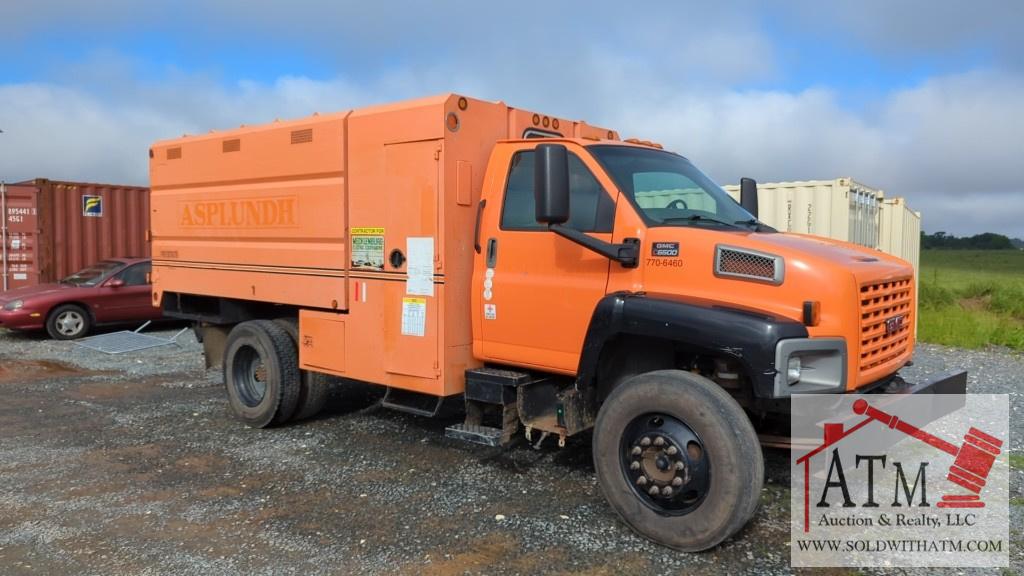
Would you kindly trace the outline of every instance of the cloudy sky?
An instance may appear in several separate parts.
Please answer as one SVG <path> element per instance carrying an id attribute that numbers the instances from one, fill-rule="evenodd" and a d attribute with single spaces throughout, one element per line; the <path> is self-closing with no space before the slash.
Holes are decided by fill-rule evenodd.
<path id="1" fill-rule="evenodd" d="M 965 235 L 989 230 L 1024 238 L 1024 34 L 1024 2 L 918 0 L 757 3 L 669 2 L 349 2 L 341 0 L 187 0 L 31 1 L 0 4 L 0 177 L 10 181 L 36 177 L 146 184 L 148 144 L 158 139 L 405 98 L 453 91 L 613 127 L 624 135 L 656 140 L 692 159 L 720 183 L 734 183 L 743 175 L 766 181 L 849 177 L 907 199 L 924 214 L 924 229 Z"/>

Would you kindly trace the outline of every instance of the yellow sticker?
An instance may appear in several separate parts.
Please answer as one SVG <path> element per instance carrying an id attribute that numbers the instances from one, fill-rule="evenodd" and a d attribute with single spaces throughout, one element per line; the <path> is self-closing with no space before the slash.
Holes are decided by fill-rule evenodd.
<path id="1" fill-rule="evenodd" d="M 382 227 L 355 227 L 350 229 L 350 235 L 384 235 L 386 230 Z"/>
<path id="2" fill-rule="evenodd" d="M 426 298 L 412 298 L 404 297 L 402 301 L 401 335 L 423 337 L 425 334 L 427 310 Z"/>

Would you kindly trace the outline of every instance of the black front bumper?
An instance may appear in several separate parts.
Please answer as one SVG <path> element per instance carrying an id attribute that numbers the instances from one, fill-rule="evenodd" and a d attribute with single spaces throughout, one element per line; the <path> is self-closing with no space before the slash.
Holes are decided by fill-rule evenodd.
<path id="1" fill-rule="evenodd" d="M 868 394 L 966 394 L 967 382 L 967 372 L 962 370 L 955 370 L 938 374 L 918 383 L 909 383 L 902 379 L 898 374 L 864 392 L 854 392 Z"/>
<path id="2" fill-rule="evenodd" d="M 897 373 L 883 380 L 855 391 L 847 392 L 843 394 L 868 395 L 935 394 L 966 394 L 967 382 L 967 371 L 957 370 L 940 373 L 925 380 L 917 383 L 910 383 L 906 381 Z M 787 415 L 791 413 L 791 403 L 789 397 L 776 399 L 756 399 L 750 407 L 756 412 L 771 414 Z M 838 393 L 832 394 L 838 399 L 842 394 Z"/>

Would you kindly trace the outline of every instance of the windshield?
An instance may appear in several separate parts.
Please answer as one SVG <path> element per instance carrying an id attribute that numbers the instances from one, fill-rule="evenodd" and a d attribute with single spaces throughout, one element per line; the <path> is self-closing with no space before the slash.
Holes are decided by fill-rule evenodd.
<path id="1" fill-rule="evenodd" d="M 82 286 L 94 286 L 98 284 L 109 274 L 123 265 L 121 262 L 113 261 L 101 261 L 69 276 L 61 280 L 61 283 L 67 283 Z"/>
<path id="2" fill-rule="evenodd" d="M 597 145 L 588 147 L 619 187 L 620 191 L 631 199 L 649 225 L 684 226 L 712 225 L 732 227 L 740 227 L 756 220 L 721 188 L 683 157 L 659 150 L 622 146 Z"/>

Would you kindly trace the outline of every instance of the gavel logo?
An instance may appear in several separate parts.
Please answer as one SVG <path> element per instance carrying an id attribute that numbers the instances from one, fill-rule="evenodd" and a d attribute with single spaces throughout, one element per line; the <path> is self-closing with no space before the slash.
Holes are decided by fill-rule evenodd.
<path id="1" fill-rule="evenodd" d="M 979 495 L 985 484 L 994 462 L 1001 452 L 1002 441 L 973 427 L 969 429 L 960 448 L 896 417 L 869 405 L 865 399 L 857 399 L 853 405 L 853 411 L 857 414 L 862 414 L 889 427 L 917 439 L 956 458 L 948 471 L 947 479 L 974 494 L 944 495 L 936 506 L 943 508 L 980 508 L 985 506 Z"/>

